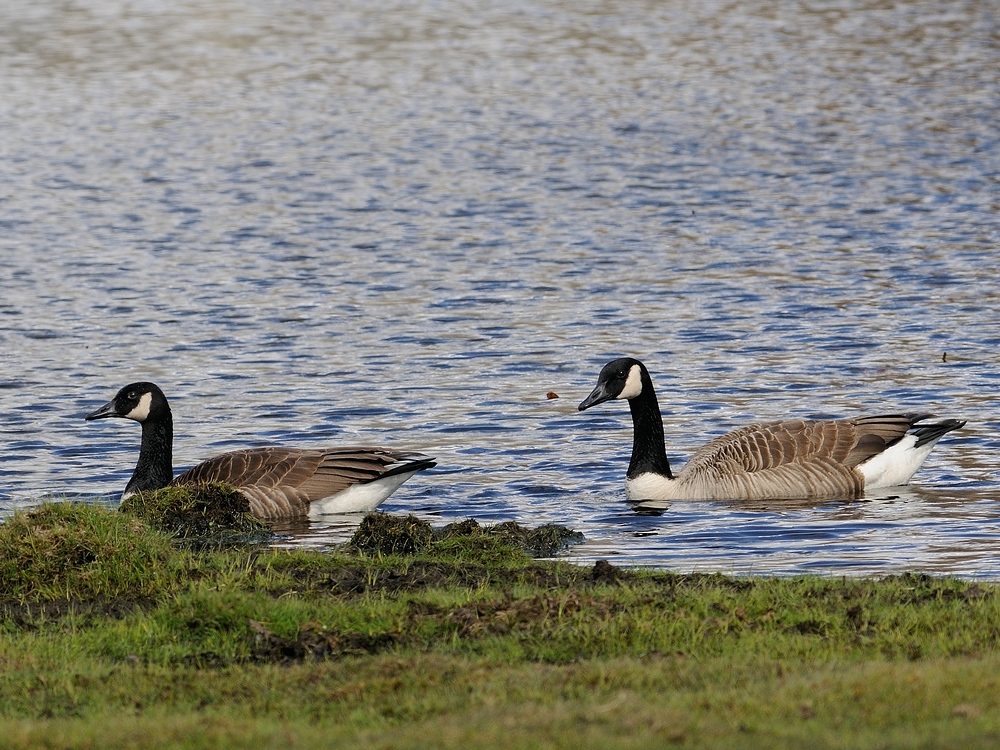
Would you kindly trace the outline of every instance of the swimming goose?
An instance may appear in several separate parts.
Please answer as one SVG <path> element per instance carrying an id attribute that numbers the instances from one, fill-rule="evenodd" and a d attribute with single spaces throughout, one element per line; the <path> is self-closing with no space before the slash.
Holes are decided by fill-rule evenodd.
<path id="1" fill-rule="evenodd" d="M 163 392 L 152 382 L 136 382 L 123 387 L 110 402 L 86 416 L 86 420 L 116 417 L 135 420 L 142 425 L 141 447 L 136 468 L 122 495 L 122 500 L 141 490 L 153 490 L 169 486 L 224 482 L 237 488 L 249 500 L 251 512 L 264 519 L 304 515 L 314 516 L 329 513 L 367 512 L 373 510 L 414 473 L 435 466 L 437 462 L 423 454 L 369 447 L 302 449 L 275 447 L 252 448 L 224 453 L 209 459 L 173 478 L 172 457 L 172 414 Z"/>
<path id="2" fill-rule="evenodd" d="M 665 452 L 662 419 L 650 376 L 642 362 L 632 358 L 622 358 L 609 362 L 601 371 L 596 388 L 577 408 L 581 411 L 611 399 L 628 399 L 633 422 L 633 448 L 626 479 L 626 495 L 630 501 L 660 500 L 801 499 L 830 496 L 861 497 L 866 491 L 906 484 L 944 433 L 963 427 L 967 422 L 953 419 L 918 425 L 931 414 L 896 414 L 832 420 L 790 419 L 750 425 L 718 437 L 699 449 L 676 476 L 672 473 Z"/>

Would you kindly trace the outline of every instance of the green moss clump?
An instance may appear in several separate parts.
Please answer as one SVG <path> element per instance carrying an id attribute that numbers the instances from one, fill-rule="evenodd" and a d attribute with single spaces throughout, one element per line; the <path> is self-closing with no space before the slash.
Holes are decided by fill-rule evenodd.
<path id="1" fill-rule="evenodd" d="M 393 554 L 402 555 L 413 554 L 427 549 L 433 538 L 433 531 L 429 523 L 411 514 L 404 517 L 378 512 L 374 512 L 366 515 L 352 537 L 349 545 L 360 551 L 369 554 Z"/>
<path id="2" fill-rule="evenodd" d="M 491 526 L 482 526 L 473 518 L 449 524 L 439 529 L 433 529 L 429 523 L 411 515 L 403 517 L 377 512 L 366 515 L 351 541 L 351 546 L 366 553 L 390 554 L 417 554 L 427 551 L 448 556 L 461 556 L 464 549 L 475 557 L 504 557 L 504 553 L 526 554 L 539 557 L 547 557 L 584 540 L 584 535 L 563 526 L 551 524 L 532 529 L 511 521 Z"/>
<path id="3" fill-rule="evenodd" d="M 207 544 L 221 544 L 265 541 L 272 535 L 266 524 L 251 514 L 247 498 L 234 488 L 221 482 L 200 485 L 167 487 L 158 490 L 139 492 L 125 499 L 119 508 L 122 512 L 138 517 L 153 527 L 180 539 Z"/>
<path id="4" fill-rule="evenodd" d="M 434 532 L 436 540 L 444 540 L 459 537 L 473 537 L 482 535 L 486 533 L 484 528 L 473 518 L 469 518 L 462 521 L 448 524 Z"/>
<path id="5" fill-rule="evenodd" d="M 467 519 L 463 521 L 450 524 L 435 532 L 435 540 L 445 540 L 464 537 L 477 537 L 484 536 L 494 539 L 499 543 L 536 557 L 549 557 L 564 549 L 584 541 L 584 535 L 567 527 L 554 524 L 547 524 L 533 529 L 521 525 L 514 521 L 509 521 L 496 525 L 483 527 L 473 519 Z"/>
<path id="6" fill-rule="evenodd" d="M 550 557 L 562 550 L 584 541 L 584 535 L 567 527 L 555 524 L 546 524 L 533 529 L 522 526 L 514 521 L 509 521 L 488 528 L 488 532 L 502 540 L 525 551 L 529 555 L 536 557 Z"/>
<path id="7" fill-rule="evenodd" d="M 99 506 L 69 503 L 51 503 L 29 511 L 19 512 L 0 526 L 0 601 L 39 602 L 63 600 L 85 601 L 126 597 L 148 597 L 158 590 L 165 574 L 165 564 L 170 553 L 170 540 L 149 528 L 139 519 L 123 515 Z"/>

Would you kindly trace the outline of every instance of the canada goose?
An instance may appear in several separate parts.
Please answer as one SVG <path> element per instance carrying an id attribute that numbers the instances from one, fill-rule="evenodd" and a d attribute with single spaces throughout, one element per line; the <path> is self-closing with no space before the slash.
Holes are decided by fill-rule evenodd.
<path id="1" fill-rule="evenodd" d="M 642 362 L 632 358 L 622 358 L 609 362 L 601 371 L 596 388 L 578 407 L 580 411 L 612 399 L 628 398 L 633 424 L 633 447 L 626 479 L 626 495 L 630 501 L 660 500 L 799 499 L 829 496 L 861 497 L 865 491 L 906 484 L 944 433 L 963 427 L 967 422 L 953 419 L 917 426 L 931 414 L 895 414 L 831 420 L 789 419 L 746 426 L 716 438 L 698 450 L 676 476 L 672 474 L 665 452 L 662 419 L 650 376 Z"/>
<path id="2" fill-rule="evenodd" d="M 141 490 L 154 490 L 170 485 L 184 485 L 223 482 L 235 487 L 249 500 L 251 512 L 263 519 L 332 513 L 366 512 L 374 509 L 414 473 L 435 466 L 437 462 L 423 454 L 368 447 L 297 449 L 278 447 L 253 448 L 224 453 L 202 462 L 173 479 L 172 462 L 172 415 L 166 398 L 160 388 L 150 382 L 136 382 L 123 387 L 110 402 L 86 416 L 86 420 L 116 417 L 135 420 L 142 425 L 141 447 L 136 468 L 122 495 L 122 500 Z"/>

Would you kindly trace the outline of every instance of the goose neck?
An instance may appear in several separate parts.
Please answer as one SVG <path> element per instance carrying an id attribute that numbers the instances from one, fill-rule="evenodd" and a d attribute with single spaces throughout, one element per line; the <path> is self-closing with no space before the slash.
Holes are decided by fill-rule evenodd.
<path id="1" fill-rule="evenodd" d="M 659 406 L 650 382 L 645 382 L 639 396 L 629 400 L 629 404 L 633 423 L 633 447 L 627 477 L 631 479 L 643 474 L 651 472 L 665 477 L 669 479 L 673 478 L 665 450 L 663 426 Z"/>
<path id="2" fill-rule="evenodd" d="M 172 417 L 168 414 L 166 418 L 142 421 L 142 437 L 139 458 L 132 477 L 125 489 L 126 494 L 137 491 L 159 489 L 168 485 L 173 478 L 172 463 Z"/>

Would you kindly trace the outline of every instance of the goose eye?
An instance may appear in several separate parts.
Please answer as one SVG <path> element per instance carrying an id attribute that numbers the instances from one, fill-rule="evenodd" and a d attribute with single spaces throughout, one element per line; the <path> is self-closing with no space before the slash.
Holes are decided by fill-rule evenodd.
<path id="1" fill-rule="evenodd" d="M 131 400 L 132 399 L 136 399 L 137 397 L 136 392 L 132 391 L 128 393 L 127 398 Z"/>

